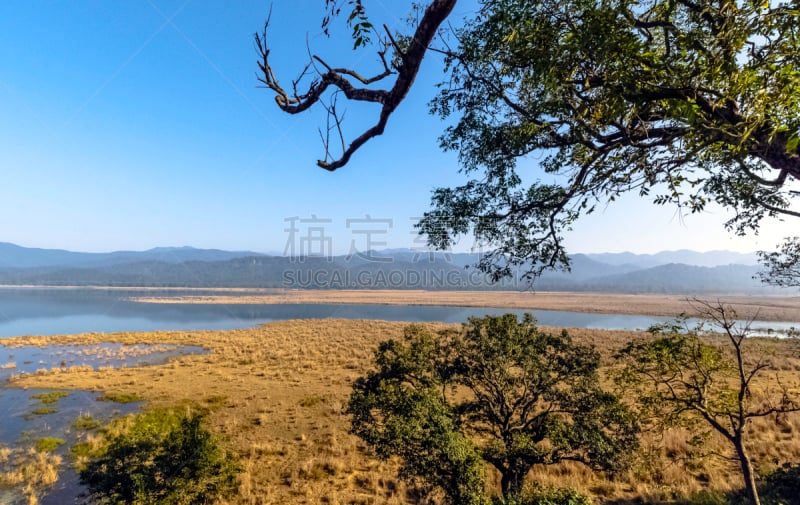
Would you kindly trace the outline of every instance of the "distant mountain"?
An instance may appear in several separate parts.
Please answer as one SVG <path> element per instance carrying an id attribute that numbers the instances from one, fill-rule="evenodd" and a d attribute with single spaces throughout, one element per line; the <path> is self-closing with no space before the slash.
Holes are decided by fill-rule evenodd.
<path id="1" fill-rule="evenodd" d="M 757 265 L 757 253 L 740 253 L 721 250 L 717 251 L 699 252 L 688 250 L 677 250 L 675 251 L 665 251 L 654 254 L 636 254 L 628 252 L 618 253 L 588 253 L 584 255 L 601 263 L 613 265 L 629 265 L 641 268 L 646 268 L 673 263 L 677 263 L 695 266 L 714 267 L 734 264 L 747 265 Z"/>
<path id="2" fill-rule="evenodd" d="M 9 243 L 0 242 L 0 268 L 29 268 L 77 266 L 85 268 L 92 268 L 138 262 L 153 261 L 168 263 L 182 263 L 188 261 L 222 261 L 249 256 L 256 256 L 260 254 L 250 251 L 228 251 L 213 249 L 199 249 L 191 247 L 160 247 L 142 251 L 120 251 L 105 253 L 96 253 L 76 252 L 54 249 L 28 248 Z"/>
<path id="3" fill-rule="evenodd" d="M 478 289 L 527 289 L 531 287 L 523 277 L 524 267 L 516 270 L 516 278 L 493 283 L 477 269 L 465 267 L 477 263 L 481 256 L 471 253 L 430 253 L 405 249 L 373 251 L 366 254 L 349 256 L 294 258 L 264 255 L 245 251 L 227 251 L 186 247 L 164 247 L 141 251 L 122 251 L 107 253 L 88 253 L 28 248 L 0 242 L 0 284 L 19 285 L 86 285 L 176 287 L 226 287 L 324 289 L 418 289 L 441 290 Z M 608 254 L 576 254 L 571 257 L 571 271 L 545 272 L 532 286 L 538 290 L 643 293 L 786 293 L 764 286 L 752 279 L 759 267 L 751 264 L 730 264 L 734 261 L 751 261 L 753 256 L 723 251 L 700 253 L 685 250 L 646 255 L 628 253 Z"/>
<path id="4" fill-rule="evenodd" d="M 768 288 L 753 278 L 759 268 L 758 266 L 738 265 L 731 265 L 708 267 L 672 263 L 618 275 L 595 278 L 585 282 L 582 289 L 592 291 L 613 291 L 633 293 L 662 293 L 681 294 L 704 293 L 742 293 L 777 292 L 772 288 Z"/>

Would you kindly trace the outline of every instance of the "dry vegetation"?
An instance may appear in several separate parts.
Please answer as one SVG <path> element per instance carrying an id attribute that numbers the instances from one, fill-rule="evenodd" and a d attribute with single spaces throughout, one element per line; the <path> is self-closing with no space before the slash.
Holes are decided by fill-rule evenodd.
<path id="1" fill-rule="evenodd" d="M 61 456 L 51 454 L 46 450 L 39 450 L 35 448 L 22 449 L 18 448 L 13 449 L 0 447 L 0 487 L 19 487 L 28 505 L 37 505 L 39 491 L 52 485 L 58 480 L 58 469 L 61 462 Z"/>
<path id="2" fill-rule="evenodd" d="M 697 312 L 685 295 L 659 295 L 556 292 L 474 291 L 371 290 L 275 290 L 274 294 L 262 295 L 234 294 L 145 297 L 136 297 L 131 300 L 149 303 L 253 304 L 366 304 L 489 307 L 519 309 L 558 310 L 575 312 L 650 315 L 671 317 L 683 312 L 691 315 Z M 721 296 L 712 298 L 734 308 L 740 317 L 769 321 L 800 321 L 800 297 L 764 296 Z"/>
<path id="3" fill-rule="evenodd" d="M 27 337 L 3 340 L 11 345 L 88 344 L 103 342 L 183 344 L 202 345 L 211 351 L 207 354 L 178 357 L 165 365 L 136 368 L 91 370 L 86 368 L 62 369 L 14 377 L 10 386 L 28 388 L 82 389 L 141 396 L 157 407 L 184 402 L 197 402 L 212 409 L 209 426 L 240 458 L 243 469 L 239 494 L 232 504 L 392 504 L 413 503 L 405 486 L 396 480 L 394 464 L 371 459 L 358 439 L 348 434 L 348 418 L 342 412 L 352 381 L 371 367 L 372 351 L 379 341 L 401 336 L 406 323 L 341 320 L 296 320 L 272 323 L 258 328 L 226 331 L 95 334 L 51 337 Z M 533 470 L 531 478 L 544 483 L 578 487 L 605 502 L 644 500 L 648 504 L 705 489 L 724 491 L 741 487 L 734 467 L 719 458 L 694 458 L 685 432 L 674 430 L 661 437 L 649 436 L 646 450 L 626 477 L 611 482 L 573 463 Z M 756 467 L 766 471 L 783 462 L 800 462 L 800 415 L 778 420 L 763 419 L 753 427 L 755 442 L 752 449 Z M 636 332 L 574 329 L 569 332 L 578 341 L 596 343 L 607 359 L 629 339 L 644 336 Z M 785 342 L 769 341 L 780 352 L 782 381 L 796 389 L 800 386 L 800 358 Z"/>

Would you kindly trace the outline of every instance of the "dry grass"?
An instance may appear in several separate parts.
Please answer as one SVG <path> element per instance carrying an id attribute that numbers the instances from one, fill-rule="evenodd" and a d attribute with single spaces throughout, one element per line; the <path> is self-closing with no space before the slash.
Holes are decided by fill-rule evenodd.
<path id="1" fill-rule="evenodd" d="M 497 291 L 443 291 L 397 290 L 277 290 L 271 295 L 224 294 L 209 296 L 168 296 L 131 298 L 136 301 L 154 303 L 249 304 L 359 304 L 416 305 L 489 307 L 523 309 L 558 310 L 575 312 L 650 315 L 671 317 L 682 312 L 692 314 L 697 313 L 684 295 L 640 295 L 593 293 Z M 714 302 L 718 300 L 733 307 L 742 318 L 753 318 L 769 321 L 800 321 L 800 297 L 764 296 L 704 296 Z"/>
<path id="2" fill-rule="evenodd" d="M 20 488 L 28 504 L 35 505 L 41 492 L 56 483 L 58 476 L 58 470 L 63 458 L 59 456 L 32 448 L 24 449 L 20 448 L 14 449 L 0 448 L 0 486 Z"/>
<path id="3" fill-rule="evenodd" d="M 14 377 L 12 387 L 97 390 L 108 393 L 140 395 L 156 407 L 194 401 L 211 409 L 210 426 L 240 458 L 243 469 L 239 494 L 230 504 L 394 504 L 413 503 L 404 484 L 396 480 L 396 464 L 371 459 L 360 441 L 348 433 L 348 417 L 342 413 L 353 381 L 370 369 L 373 349 L 382 340 L 400 337 L 407 323 L 342 320 L 295 320 L 271 323 L 258 328 L 225 331 L 94 334 L 9 339 L 11 344 L 88 344 L 111 341 L 127 343 L 161 343 L 169 345 L 202 345 L 211 351 L 207 354 L 178 357 L 164 365 L 136 368 L 90 370 L 85 368 L 63 369 Z M 685 431 L 675 430 L 660 438 L 652 435 L 644 441 L 649 449 L 627 477 L 611 482 L 573 463 L 535 469 L 530 477 L 544 483 L 573 486 L 595 495 L 601 501 L 642 499 L 650 503 L 701 489 L 730 490 L 741 486 L 731 466 L 720 459 L 692 460 Z M 800 462 L 800 416 L 791 416 L 778 423 L 765 419 L 754 424 L 753 453 L 757 468 L 767 469 L 783 462 Z M 630 339 L 644 336 L 639 332 L 577 329 L 569 331 L 577 341 L 596 343 L 606 359 Z M 782 356 L 779 365 L 784 383 L 800 383 L 800 359 L 787 354 L 781 342 L 769 341 Z"/>

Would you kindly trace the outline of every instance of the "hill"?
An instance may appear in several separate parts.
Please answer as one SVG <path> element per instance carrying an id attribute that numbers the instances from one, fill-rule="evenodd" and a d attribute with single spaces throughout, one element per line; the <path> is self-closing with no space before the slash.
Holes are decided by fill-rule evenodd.
<path id="1" fill-rule="evenodd" d="M 514 278 L 495 284 L 479 271 L 469 267 L 478 261 L 479 255 L 465 253 L 433 254 L 405 249 L 374 251 L 360 255 L 325 257 L 290 257 L 265 255 L 248 251 L 230 251 L 184 247 L 163 247 L 142 251 L 120 251 L 105 253 L 72 252 L 64 250 L 27 248 L 7 243 L 0 243 L 0 285 L 79 285 L 170 287 L 221 287 L 331 289 L 426 289 L 430 290 L 521 289 L 634 293 L 755 293 L 786 293 L 762 285 L 753 278 L 759 267 L 752 265 L 752 256 L 724 251 L 701 253 L 690 251 L 672 251 L 649 255 L 626 253 L 572 255 L 572 270 L 547 272 L 531 286 L 524 278 L 524 269 L 518 270 Z"/>

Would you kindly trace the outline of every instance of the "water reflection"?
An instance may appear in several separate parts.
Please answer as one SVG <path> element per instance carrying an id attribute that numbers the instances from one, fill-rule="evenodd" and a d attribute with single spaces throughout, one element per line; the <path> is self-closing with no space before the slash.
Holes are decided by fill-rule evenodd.
<path id="1" fill-rule="evenodd" d="M 266 305 L 244 304 L 156 304 L 132 302 L 126 298 L 138 296 L 157 296 L 159 292 L 128 290 L 93 290 L 77 289 L 67 290 L 37 289 L 23 290 L 0 290 L 0 336 L 69 334 L 91 332 L 223 329 L 251 327 L 261 323 L 280 320 L 315 318 L 374 319 L 416 322 L 438 321 L 455 323 L 463 322 L 469 317 L 511 312 L 521 314 L 529 311 L 517 309 L 431 306 L 410 306 L 367 304 L 280 304 Z M 611 329 L 645 329 L 653 324 L 664 322 L 669 318 L 654 316 L 580 313 L 560 311 L 533 310 L 541 325 Z M 788 329 L 794 324 L 765 322 L 753 325 L 760 328 Z M 207 294 L 201 291 L 192 291 L 193 296 Z M 172 291 L 172 295 L 190 294 Z"/>

